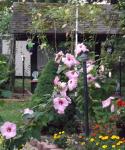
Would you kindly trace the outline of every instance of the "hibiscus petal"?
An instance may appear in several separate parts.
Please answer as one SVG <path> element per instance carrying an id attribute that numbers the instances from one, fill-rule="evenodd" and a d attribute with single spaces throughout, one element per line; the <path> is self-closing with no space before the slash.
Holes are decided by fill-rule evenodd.
<path id="1" fill-rule="evenodd" d="M 115 107 L 113 103 L 111 106 L 111 112 L 114 112 L 115 111 Z"/>
<path id="2" fill-rule="evenodd" d="M 110 106 L 111 102 L 111 99 L 109 98 L 106 100 L 102 101 L 102 107 L 105 108 L 109 106 Z"/>

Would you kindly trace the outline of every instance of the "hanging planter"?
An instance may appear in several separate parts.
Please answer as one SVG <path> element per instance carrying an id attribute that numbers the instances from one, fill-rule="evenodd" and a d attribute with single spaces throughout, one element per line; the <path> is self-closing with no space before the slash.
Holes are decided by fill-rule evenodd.
<path id="1" fill-rule="evenodd" d="M 26 46 L 26 48 L 29 52 L 33 52 L 33 50 L 34 42 L 33 44 L 31 39 L 28 39 L 27 42 L 28 42 Z"/>

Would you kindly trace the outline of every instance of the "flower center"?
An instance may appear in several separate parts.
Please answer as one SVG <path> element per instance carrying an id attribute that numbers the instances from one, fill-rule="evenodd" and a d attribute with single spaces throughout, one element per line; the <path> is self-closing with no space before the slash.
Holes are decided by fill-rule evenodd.
<path id="1" fill-rule="evenodd" d="M 88 77 L 88 80 L 92 80 L 92 77 Z"/>
<path id="2" fill-rule="evenodd" d="M 11 132 L 11 128 L 9 126 L 7 129 L 7 132 Z"/>
<path id="3" fill-rule="evenodd" d="M 70 85 L 72 82 L 73 81 L 70 81 Z"/>
<path id="4" fill-rule="evenodd" d="M 70 59 L 72 58 L 68 57 L 68 61 L 72 60 Z"/>
<path id="5" fill-rule="evenodd" d="M 61 99 L 59 102 L 60 105 L 63 105 L 63 101 Z"/>

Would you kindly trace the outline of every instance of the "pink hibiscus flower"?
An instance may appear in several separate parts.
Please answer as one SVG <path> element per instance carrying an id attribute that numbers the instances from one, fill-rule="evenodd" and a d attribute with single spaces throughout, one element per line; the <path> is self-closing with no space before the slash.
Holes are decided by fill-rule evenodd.
<path id="1" fill-rule="evenodd" d="M 89 51 L 83 43 L 79 44 L 78 44 L 75 50 L 75 55 L 76 57 L 83 52 L 88 52 Z"/>
<path id="2" fill-rule="evenodd" d="M 66 86 L 66 82 L 58 82 L 58 88 L 61 90 L 65 89 L 67 85 Z"/>
<path id="3" fill-rule="evenodd" d="M 55 58 L 55 62 L 58 64 L 61 62 L 62 58 L 64 55 L 62 51 L 60 51 L 60 52 L 56 54 Z"/>
<path id="4" fill-rule="evenodd" d="M 94 65 L 94 61 L 92 60 L 88 60 L 86 66 L 87 64 L 87 73 L 89 73 L 92 69 L 93 71 Z"/>
<path id="5" fill-rule="evenodd" d="M 105 66 L 103 65 L 102 64 L 99 68 L 99 69 L 100 72 L 104 72 L 105 70 Z"/>
<path id="6" fill-rule="evenodd" d="M 64 114 L 64 112 L 66 108 L 69 104 L 70 103 L 66 98 L 62 98 L 58 97 L 53 99 L 53 103 L 55 110 L 58 110 L 56 111 L 60 114 Z"/>
<path id="7" fill-rule="evenodd" d="M 90 83 L 94 82 L 96 78 L 91 74 L 89 74 L 88 73 L 87 78 L 88 83 Z"/>
<path id="8" fill-rule="evenodd" d="M 87 66 L 92 65 L 94 65 L 95 61 L 91 60 L 88 60 L 87 62 Z"/>
<path id="9" fill-rule="evenodd" d="M 0 131 L 2 135 L 3 136 L 7 139 L 8 139 L 12 138 L 16 136 L 16 124 L 10 122 L 6 122 L 0 127 Z"/>
<path id="10" fill-rule="evenodd" d="M 67 95 L 67 86 L 64 90 L 60 90 L 60 95 L 66 97 Z"/>
<path id="11" fill-rule="evenodd" d="M 32 110 L 28 108 L 26 108 L 26 110 L 25 108 L 23 114 L 26 115 L 24 114 L 28 114 L 32 115 L 34 113 L 33 110 Z"/>
<path id="12" fill-rule="evenodd" d="M 62 58 L 62 62 L 69 68 L 71 68 L 71 67 L 79 64 L 77 60 L 76 60 L 74 56 L 68 53 L 65 55 L 67 56 Z"/>
<path id="13" fill-rule="evenodd" d="M 74 79 L 72 78 L 77 79 L 79 75 L 75 70 L 70 70 L 72 71 L 69 71 L 65 73 L 66 77 L 70 78 L 68 79 Z"/>
<path id="14" fill-rule="evenodd" d="M 67 95 L 66 94 L 68 87 L 67 89 L 67 84 L 64 82 L 58 82 L 58 85 L 61 96 L 62 96 L 66 97 Z"/>
<path id="15" fill-rule="evenodd" d="M 94 66 L 95 65 L 90 65 L 88 66 L 87 67 L 87 73 L 89 73 L 93 70 Z"/>
<path id="16" fill-rule="evenodd" d="M 74 90 L 77 86 L 77 79 L 70 79 L 68 82 L 68 87 L 69 91 L 70 91 Z"/>
<path id="17" fill-rule="evenodd" d="M 58 85 L 59 81 L 60 80 L 58 76 L 56 76 L 53 82 L 54 82 L 54 85 Z"/>
<path id="18" fill-rule="evenodd" d="M 111 105 L 111 103 L 114 98 L 115 97 L 110 96 L 112 97 L 110 97 L 107 99 L 103 101 L 102 102 L 102 107 L 105 108 Z"/>

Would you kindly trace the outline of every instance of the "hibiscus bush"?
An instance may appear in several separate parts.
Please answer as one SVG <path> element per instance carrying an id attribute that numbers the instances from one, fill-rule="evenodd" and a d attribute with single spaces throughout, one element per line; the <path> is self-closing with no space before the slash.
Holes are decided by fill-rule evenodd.
<path id="1" fill-rule="evenodd" d="M 52 96 L 53 98 L 53 103 L 54 107 L 58 114 L 64 114 L 65 109 L 69 107 L 72 103 L 72 102 L 75 103 L 75 114 L 74 114 L 77 119 L 82 119 L 81 116 L 83 116 L 83 100 L 83 82 L 82 57 L 82 53 L 88 53 L 89 50 L 88 50 L 86 46 L 82 44 L 78 44 L 78 45 L 75 51 L 75 56 L 71 54 L 66 53 L 68 54 L 65 55 L 61 52 L 58 53 L 55 58 L 56 63 L 59 64 L 57 75 L 55 78 L 54 83 L 55 86 L 54 91 Z M 99 67 L 97 64 L 93 59 L 89 59 L 88 61 L 87 59 L 87 77 L 89 89 L 90 112 L 89 110 L 91 116 L 95 121 L 99 121 L 103 117 L 106 112 L 103 110 L 102 112 L 101 101 L 105 99 L 110 95 L 115 93 L 115 81 L 111 80 L 111 76 L 108 68 L 104 66 L 103 62 L 104 60 L 102 59 Z M 93 53 L 91 53 L 90 56 L 93 57 Z M 107 117 L 103 120 L 107 121 Z M 96 95 L 95 93 L 96 90 Z"/>
<path id="2" fill-rule="evenodd" d="M 64 54 L 63 52 L 59 52 L 55 57 L 55 62 L 57 63 L 58 67 L 57 73 L 53 82 L 54 82 L 54 88 L 52 96 L 49 97 L 49 101 L 50 102 L 45 105 L 48 109 L 47 111 L 41 104 L 39 110 L 41 112 L 46 112 L 41 114 L 45 116 L 40 118 L 45 122 L 46 120 L 47 126 L 52 124 L 53 128 L 49 126 L 53 134 L 53 130 L 62 129 L 62 130 L 71 131 L 70 125 L 71 124 L 74 129 L 72 131 L 77 132 L 79 127 L 80 122 L 83 120 L 84 112 L 83 105 L 83 79 L 82 60 L 83 62 L 81 55 L 83 52 L 87 52 L 89 51 L 86 46 L 82 44 L 78 44 L 77 48 L 75 51 L 75 56 L 69 53 Z M 110 113 L 107 113 L 107 110 L 103 109 L 101 104 L 103 100 L 108 99 L 109 95 L 113 95 L 115 92 L 115 80 L 111 79 L 111 73 L 109 69 L 107 63 L 105 68 L 104 60 L 106 59 L 102 58 L 99 67 L 96 62 L 93 58 L 93 53 L 90 53 L 90 58 L 92 58 L 87 61 L 87 77 L 89 89 L 89 95 L 90 105 L 89 110 L 91 121 L 98 122 L 103 124 L 109 122 L 109 119 Z M 43 119 L 47 115 L 47 119 Z"/>
<path id="3" fill-rule="evenodd" d="M 55 60 L 56 66 L 58 66 L 53 75 L 48 79 L 45 74 L 41 74 L 40 80 L 44 82 L 42 85 L 40 81 L 39 83 L 35 95 L 38 95 L 38 99 L 39 103 L 35 108 L 37 115 L 36 121 L 42 133 L 52 133 L 55 131 L 64 130 L 70 132 L 77 132 L 79 127 L 79 122 L 83 121 L 84 112 L 83 105 L 83 83 L 82 56 L 81 58 L 82 53 L 88 53 L 88 50 L 86 46 L 82 44 L 78 44 L 78 45 L 75 51 L 75 55 L 68 53 L 65 54 L 61 51 L 55 55 Z M 89 89 L 90 108 L 90 112 L 91 120 L 102 123 L 108 122 L 108 115 L 106 111 L 102 109 L 101 102 L 102 100 L 106 99 L 109 95 L 114 93 L 115 89 L 114 80 L 111 80 L 111 76 L 108 68 L 104 66 L 102 58 L 100 66 L 96 65 L 97 64 L 93 57 L 93 53 L 89 53 L 92 59 L 87 60 L 87 77 Z M 44 85 L 45 81 L 49 84 L 51 88 L 50 92 L 46 90 L 48 85 Z M 52 63 L 49 64 L 46 66 L 52 66 Z M 44 70 L 43 73 L 47 73 Z M 48 68 L 48 73 L 50 70 Z M 55 75 L 55 80 L 54 78 Z M 95 93 L 96 90 L 96 95 Z M 33 99 L 34 101 L 34 96 Z M 72 128 L 71 126 L 72 123 Z"/>

